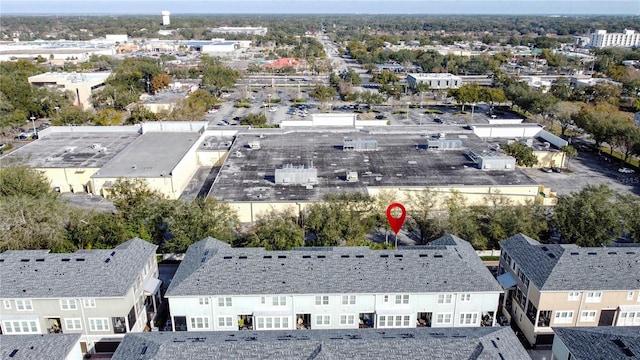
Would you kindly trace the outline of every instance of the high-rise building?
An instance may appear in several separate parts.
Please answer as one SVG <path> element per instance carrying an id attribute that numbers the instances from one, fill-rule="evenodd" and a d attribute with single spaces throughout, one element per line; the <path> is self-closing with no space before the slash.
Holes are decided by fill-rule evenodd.
<path id="1" fill-rule="evenodd" d="M 626 29 L 621 33 L 609 33 L 605 30 L 597 30 L 591 34 L 590 39 L 589 46 L 594 48 L 613 47 L 633 47 L 640 46 L 640 33 L 637 33 L 633 30 Z"/>
<path id="2" fill-rule="evenodd" d="M 163 26 L 167 26 L 170 25 L 170 12 L 165 10 L 161 12 L 162 18 L 162 24 Z"/>

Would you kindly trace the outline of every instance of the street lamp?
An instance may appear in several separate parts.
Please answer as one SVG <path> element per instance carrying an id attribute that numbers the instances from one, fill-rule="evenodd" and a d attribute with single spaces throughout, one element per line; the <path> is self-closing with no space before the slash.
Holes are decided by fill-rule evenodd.
<path id="1" fill-rule="evenodd" d="M 36 117 L 35 116 L 31 116 L 30 119 L 32 122 L 34 133 L 34 135 L 37 134 L 36 126 L 35 125 L 35 121 Z"/>
<path id="2" fill-rule="evenodd" d="M 420 125 L 424 124 L 423 123 L 423 119 L 425 114 L 423 113 L 421 113 L 420 116 Z"/>
<path id="3" fill-rule="evenodd" d="M 410 102 L 405 103 L 407 104 L 406 119 L 408 122 L 409 120 L 409 110 Z"/>

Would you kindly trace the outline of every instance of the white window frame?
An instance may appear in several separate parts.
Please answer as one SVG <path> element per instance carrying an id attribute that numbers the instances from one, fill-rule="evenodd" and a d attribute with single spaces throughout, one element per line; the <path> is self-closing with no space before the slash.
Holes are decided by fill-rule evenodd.
<path id="1" fill-rule="evenodd" d="M 3 328 L 5 334 L 40 334 L 38 323 L 36 320 L 9 320 L 7 321 L 3 321 Z"/>
<path id="2" fill-rule="evenodd" d="M 397 294 L 399 295 L 395 295 L 395 304 L 409 304 L 409 295 L 407 294 Z"/>
<path id="3" fill-rule="evenodd" d="M 209 305 L 209 298 L 207 297 L 202 297 L 198 298 L 199 305 Z"/>
<path id="4" fill-rule="evenodd" d="M 272 305 L 275 306 L 286 306 L 287 303 L 286 296 L 273 296 L 272 299 Z"/>
<path id="5" fill-rule="evenodd" d="M 256 330 L 274 330 L 289 329 L 289 316 L 272 316 L 266 317 L 262 316 L 256 318 Z"/>
<path id="6" fill-rule="evenodd" d="M 61 310 L 66 311 L 73 310 L 77 310 L 77 304 L 75 299 L 60 299 L 59 301 Z"/>
<path id="7" fill-rule="evenodd" d="M 343 295 L 341 301 L 342 305 L 356 305 L 356 296 L 354 295 Z"/>
<path id="8" fill-rule="evenodd" d="M 578 301 L 579 299 L 579 292 L 573 291 L 572 291 L 568 293 L 568 301 Z"/>
<path id="9" fill-rule="evenodd" d="M 341 314 L 340 317 L 340 325 L 345 326 L 351 325 L 355 325 L 355 320 L 356 316 L 353 314 Z"/>
<path id="10" fill-rule="evenodd" d="M 585 301 L 587 303 L 600 303 L 602 300 L 602 292 L 598 291 L 593 291 L 595 292 L 587 292 L 587 293 Z"/>
<path id="11" fill-rule="evenodd" d="M 587 311 L 582 311 L 580 315 L 580 322 L 595 322 L 597 314 L 597 311 L 593 310 L 585 310 Z"/>
<path id="12" fill-rule="evenodd" d="M 634 291 L 628 291 L 627 298 L 627 300 L 633 300 L 634 295 Z"/>
<path id="13" fill-rule="evenodd" d="M 17 299 L 15 300 L 16 306 L 16 310 L 19 311 L 33 311 L 33 307 L 32 302 L 30 299 Z"/>
<path id="14" fill-rule="evenodd" d="M 628 311 L 630 312 L 625 311 L 620 313 L 618 322 L 617 326 L 640 326 L 640 311 L 634 312 L 636 311 Z"/>
<path id="15" fill-rule="evenodd" d="M 553 321 L 554 324 L 571 324 L 573 321 L 573 317 L 574 313 L 573 311 L 559 310 L 554 312 L 554 316 Z"/>
<path id="16" fill-rule="evenodd" d="M 230 297 L 221 297 L 219 298 L 218 299 L 218 307 L 231 307 L 232 305 L 232 298 Z"/>
<path id="17" fill-rule="evenodd" d="M 479 324 L 478 321 L 478 313 L 476 312 L 462 312 L 464 313 L 460 313 L 459 324 L 459 325 L 464 326 L 474 326 Z"/>
<path id="18" fill-rule="evenodd" d="M 4 309 L 11 309 L 12 307 L 11 305 L 11 301 L 9 300 L 3 300 Z"/>
<path id="19" fill-rule="evenodd" d="M 324 314 L 320 314 L 315 316 L 315 325 L 324 327 L 332 325 L 331 324 L 331 315 Z"/>
<path id="20" fill-rule="evenodd" d="M 471 294 L 469 293 L 464 293 L 460 295 L 460 301 L 463 302 L 470 302 L 471 300 Z"/>
<path id="21" fill-rule="evenodd" d="M 410 326 L 410 315 L 378 315 L 378 328 L 406 328 Z"/>
<path id="22" fill-rule="evenodd" d="M 452 322 L 452 313 L 437 313 L 436 316 L 436 320 L 435 324 L 442 325 L 451 324 Z"/>
<path id="23" fill-rule="evenodd" d="M 84 299 L 83 300 L 83 304 L 84 308 L 96 308 L 96 303 L 95 298 L 86 298 Z"/>
<path id="24" fill-rule="evenodd" d="M 218 327 L 221 328 L 233 328 L 234 326 L 233 317 L 231 316 L 220 316 L 217 318 L 218 322 Z"/>
<path id="25" fill-rule="evenodd" d="M 330 305 L 329 296 L 327 295 L 318 295 L 320 296 L 315 296 L 315 305 L 318 306 L 326 306 Z"/>
<path id="26" fill-rule="evenodd" d="M 439 305 L 450 304 L 452 303 L 452 294 L 438 294 L 437 300 L 437 304 Z"/>
<path id="27" fill-rule="evenodd" d="M 209 317 L 207 316 L 192 316 L 194 317 L 189 317 L 189 330 L 205 330 L 210 329 L 210 324 Z"/>
<path id="28" fill-rule="evenodd" d="M 82 330 L 82 323 L 81 318 L 66 318 L 64 319 L 65 325 L 65 329 L 70 331 L 75 330 Z"/>
<path id="29" fill-rule="evenodd" d="M 99 332 L 110 331 L 110 322 L 108 318 L 89 318 L 90 331 L 95 332 Z"/>

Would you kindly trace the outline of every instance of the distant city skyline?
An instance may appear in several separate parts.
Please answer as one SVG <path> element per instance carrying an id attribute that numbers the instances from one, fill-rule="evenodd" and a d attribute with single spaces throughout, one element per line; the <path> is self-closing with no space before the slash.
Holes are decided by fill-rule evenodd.
<path id="1" fill-rule="evenodd" d="M 160 15 L 160 11 L 167 10 L 174 14 L 354 14 L 371 14 L 480 15 L 640 15 L 640 0 L 613 0 L 609 1 L 577 0 L 437 0 L 351 0 L 347 1 L 327 0 L 237 0 L 231 1 L 213 0 L 187 1 L 171 0 L 134 0 L 130 1 L 88 0 L 84 1 L 72 0 L 3 0 L 0 9 L 0 14 L 53 15 L 70 15 L 129 14 Z"/>

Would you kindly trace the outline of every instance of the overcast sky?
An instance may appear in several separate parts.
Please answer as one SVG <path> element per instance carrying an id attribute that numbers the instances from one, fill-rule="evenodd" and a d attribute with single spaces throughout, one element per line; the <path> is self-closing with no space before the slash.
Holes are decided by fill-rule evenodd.
<path id="1" fill-rule="evenodd" d="M 390 14 L 505 14 L 528 15 L 579 15 L 583 14 L 600 15 L 640 15 L 640 0 L 510 0 L 332 0 L 199 0 L 133 0 L 129 1 L 115 0 L 0 0 L 0 14 L 157 14 L 164 9 L 174 14 L 245 14 L 270 13 L 321 14 L 349 13 Z"/>

